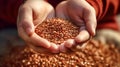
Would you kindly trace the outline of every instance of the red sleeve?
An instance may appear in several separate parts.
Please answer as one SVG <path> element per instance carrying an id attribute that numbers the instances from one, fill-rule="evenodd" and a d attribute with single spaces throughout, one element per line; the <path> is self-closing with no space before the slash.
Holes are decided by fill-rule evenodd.
<path id="1" fill-rule="evenodd" d="M 22 4 L 23 0 L 0 0 L 0 26 L 8 24 L 15 24 L 17 18 L 18 10 L 19 6 Z M 1 22 L 1 20 L 2 20 L 2 21 Z"/>
<path id="2" fill-rule="evenodd" d="M 3 26 L 16 25 L 17 16 L 19 7 L 22 3 L 24 0 L 0 0 L 0 28 L 5 27 Z M 55 7 L 60 1 L 63 1 L 61 0 L 45 0 L 47 1 Z"/>
<path id="3" fill-rule="evenodd" d="M 106 28 L 119 29 L 116 27 L 118 27 L 116 22 L 115 20 L 115 16 L 118 10 L 118 8 L 120 8 L 119 4 L 120 6 L 120 1 L 118 0 L 86 0 L 95 8 L 97 15 L 98 24 L 97 28 Z M 23 0 L 0 0 L 0 21 L 1 19 L 6 21 L 7 22 L 8 22 L 13 23 L 11 22 L 15 23 L 17 18 L 18 9 L 21 4 Z M 62 0 L 46 0 L 53 5 L 54 7 L 60 2 L 64 0 Z M 2 26 L 1 24 L 0 22 L 0 26 Z"/>
<path id="4" fill-rule="evenodd" d="M 118 12 L 119 14 L 119 11 L 118 11 L 120 8 L 120 0 L 87 0 L 88 4 L 89 3 L 95 8 L 98 22 L 98 26 L 97 27 L 98 29 L 105 28 L 110 28 L 116 30 L 118 30 L 118 24 L 116 22 L 115 17 Z"/>
<path id="5" fill-rule="evenodd" d="M 116 30 L 118 30 L 118 24 L 116 22 L 115 18 L 116 14 L 120 11 L 117 10 L 120 10 L 120 0 L 87 0 L 88 4 L 89 3 L 95 8 L 97 17 L 98 25 L 97 24 L 97 29 L 110 28 Z M 46 0 L 53 5 L 54 7 L 60 2 L 64 0 L 62 0 Z"/>

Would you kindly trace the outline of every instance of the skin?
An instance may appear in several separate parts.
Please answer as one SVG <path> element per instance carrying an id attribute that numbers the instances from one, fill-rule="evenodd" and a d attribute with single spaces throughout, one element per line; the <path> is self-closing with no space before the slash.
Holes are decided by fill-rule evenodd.
<path id="1" fill-rule="evenodd" d="M 76 24 L 76 25 L 80 27 L 80 30 L 79 35 L 76 36 L 75 39 L 69 39 L 63 43 L 61 44 L 60 49 L 61 52 L 64 52 L 68 49 L 66 48 L 71 48 L 76 45 L 74 44 L 76 43 L 80 43 L 81 45 L 85 44 L 83 43 L 90 39 L 90 37 L 95 35 L 95 31 L 97 23 L 96 22 L 96 14 L 94 8 L 88 3 L 84 0 L 66 0 L 68 1 L 64 1 L 59 4 L 56 8 L 56 16 L 62 18 L 69 20 Z"/>
<path id="2" fill-rule="evenodd" d="M 81 43 L 81 44 L 86 41 L 89 40 L 90 37 L 95 35 L 96 23 L 96 14 L 94 8 L 90 5 L 84 0 L 68 0 L 64 1 L 59 4 L 58 5 L 54 11 L 53 7 L 51 5 L 42 0 L 26 0 L 26 2 L 22 5 L 20 7 L 18 15 L 17 28 L 18 26 L 18 32 L 21 38 L 26 41 L 27 44 L 28 42 L 28 45 L 41 46 L 49 50 L 54 53 L 58 53 L 59 51 L 63 52 L 67 51 L 68 48 L 72 48 L 75 44 L 76 43 Z M 58 17 L 66 19 L 71 21 L 80 27 L 80 31 L 79 35 L 76 36 L 75 39 L 69 39 L 67 40 L 59 46 L 58 46 L 55 44 L 50 42 L 43 38 L 38 36 L 34 31 L 35 27 L 39 24 L 44 20 L 49 18 L 53 18 L 51 17 Z"/>
<path id="3" fill-rule="evenodd" d="M 42 23 L 43 20 L 54 17 L 55 13 L 54 14 L 54 10 L 52 6 L 46 2 L 42 0 L 28 0 L 20 6 L 19 10 L 17 24 L 19 37 L 20 36 L 28 45 L 41 46 L 49 50 L 54 53 L 60 52 L 59 51 L 58 46 L 56 44 L 52 43 L 47 40 L 43 38 L 38 36 L 35 32 L 35 30 L 34 32 L 36 26 L 41 23 Z"/>

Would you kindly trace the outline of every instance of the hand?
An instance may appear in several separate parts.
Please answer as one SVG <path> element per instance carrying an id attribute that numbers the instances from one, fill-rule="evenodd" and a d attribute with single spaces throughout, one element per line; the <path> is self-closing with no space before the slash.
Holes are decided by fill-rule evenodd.
<path id="1" fill-rule="evenodd" d="M 35 46 L 41 46 L 52 51 L 53 52 L 57 52 L 59 51 L 58 46 L 57 46 L 53 43 L 51 43 L 45 39 L 37 35 L 34 30 L 35 30 L 35 27 L 43 21 L 43 20 L 54 17 L 54 10 L 52 6 L 46 2 L 41 0 L 27 0 L 24 4 L 20 6 L 18 16 L 17 25 L 18 29 L 18 33 L 23 40 L 30 45 Z"/>
<path id="2" fill-rule="evenodd" d="M 96 23 L 97 25 L 96 20 L 96 14 L 94 8 L 88 3 L 84 0 L 67 0 L 69 1 L 64 1 L 59 4 L 56 8 L 56 16 L 62 18 L 69 20 L 76 24 L 76 25 L 80 27 L 80 31 L 79 34 L 74 38 L 76 39 L 69 39 L 62 44 L 60 48 L 60 51 L 65 51 L 67 46 L 67 48 L 70 48 L 75 45 L 76 42 L 82 44 L 86 41 L 89 40 L 90 37 L 95 35 Z"/>

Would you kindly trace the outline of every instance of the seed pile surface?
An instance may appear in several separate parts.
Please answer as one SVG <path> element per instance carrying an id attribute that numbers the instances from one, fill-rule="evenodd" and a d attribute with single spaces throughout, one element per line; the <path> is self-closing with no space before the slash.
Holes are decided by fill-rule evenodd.
<path id="1" fill-rule="evenodd" d="M 72 23 L 66 20 L 65 20 L 58 18 L 52 18 L 54 19 L 49 19 L 45 21 L 38 25 L 36 29 L 35 30 L 36 33 L 40 36 L 46 39 L 51 42 L 53 42 L 57 44 L 59 44 L 65 41 L 65 40 L 73 38 L 79 34 L 79 27 L 78 27 Z"/>
<path id="2" fill-rule="evenodd" d="M 0 62 L 2 64 L 1 67 L 73 67 L 71 66 L 76 67 L 120 67 L 120 53 L 114 45 L 110 45 L 102 44 L 99 42 L 95 40 L 91 40 L 84 49 L 81 49 L 78 51 L 73 52 L 73 51 L 66 53 L 50 54 L 51 53 L 46 54 L 48 53 L 38 53 L 33 50 L 27 46 L 20 50 L 19 47 L 15 49 L 14 54 L 12 49 L 11 53 L 6 57 L 5 58 L 5 59 Z"/>
<path id="3" fill-rule="evenodd" d="M 65 53 L 59 53 L 55 54 L 43 52 L 42 51 L 38 53 L 38 52 L 35 51 L 28 46 L 22 47 L 23 48 L 18 47 L 12 48 L 12 49 L 8 55 L 3 57 L 0 60 L 0 67 L 73 67 L 71 66 L 76 67 L 120 67 L 120 53 L 118 49 L 113 45 L 115 44 L 103 44 L 96 40 L 93 40 L 93 39 L 89 41 L 85 47 L 86 48 L 82 48 L 76 51 L 74 51 L 70 50 L 69 52 Z M 63 42 L 65 40 L 70 38 L 74 38 L 79 32 L 78 29 L 80 29 L 69 22 L 64 20 L 58 19 L 51 19 L 46 21 L 45 21 L 36 28 L 35 32 L 42 37 L 46 38 L 47 39 L 52 42 L 59 44 Z M 54 22 L 51 22 L 52 21 Z"/>

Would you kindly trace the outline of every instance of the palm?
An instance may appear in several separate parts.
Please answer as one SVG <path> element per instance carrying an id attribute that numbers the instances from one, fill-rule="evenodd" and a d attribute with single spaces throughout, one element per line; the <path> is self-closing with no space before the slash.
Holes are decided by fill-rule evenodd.
<path id="1" fill-rule="evenodd" d="M 54 17 L 54 10 L 52 6 L 44 1 L 40 0 L 27 0 L 20 8 L 18 15 L 18 19 L 17 24 L 18 28 L 18 32 L 21 38 L 26 41 L 29 45 L 36 46 L 41 46 L 51 50 L 55 52 L 56 51 L 57 53 L 58 49 L 54 47 L 57 45 L 52 45 L 50 42 L 43 38 L 38 36 L 35 32 L 34 30 L 36 26 L 46 19 Z"/>
<path id="2" fill-rule="evenodd" d="M 71 21 L 76 24 L 76 25 L 80 27 L 80 32 L 78 36 L 76 36 L 76 38 L 74 40 L 79 43 L 81 43 L 88 40 L 90 38 L 90 34 L 93 35 L 95 34 L 94 30 L 95 32 L 96 22 L 96 18 L 94 9 L 85 1 L 83 0 L 68 0 L 70 1 L 65 1 L 60 3 L 57 7 L 56 9 L 56 13 L 57 17 L 63 18 Z M 71 47 L 69 46 L 74 44 L 75 43 L 68 41 L 66 41 L 64 45 L 67 47 Z M 70 45 L 65 45 L 68 44 Z M 72 39 L 71 41 L 73 41 Z"/>

